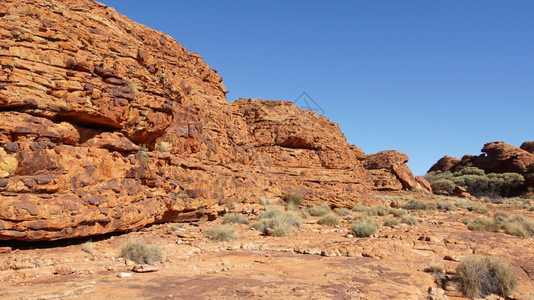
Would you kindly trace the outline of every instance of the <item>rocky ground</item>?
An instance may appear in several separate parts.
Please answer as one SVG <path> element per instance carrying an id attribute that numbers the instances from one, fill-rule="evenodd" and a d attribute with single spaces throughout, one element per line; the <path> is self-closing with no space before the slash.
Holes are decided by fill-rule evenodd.
<path id="1" fill-rule="evenodd" d="M 376 234 L 368 238 L 351 237 L 349 226 L 357 216 L 365 212 L 351 211 L 350 215 L 342 217 L 342 225 L 331 227 L 317 224 L 319 217 L 309 217 L 302 220 L 301 226 L 285 237 L 266 236 L 244 224 L 231 225 L 238 233 L 237 240 L 226 242 L 212 241 L 203 233 L 223 222 L 224 216 L 216 220 L 191 223 L 171 223 L 154 225 L 135 232 L 106 236 L 89 241 L 84 239 L 41 243 L 2 242 L 0 258 L 0 299 L 101 299 L 105 298 L 180 299 L 280 298 L 295 299 L 460 299 L 462 295 L 453 281 L 456 265 L 466 257 L 474 255 L 490 255 L 511 263 L 520 280 L 520 286 L 509 299 L 534 299 L 534 286 L 533 239 L 516 237 L 505 233 L 470 231 L 461 221 L 466 218 L 474 219 L 483 215 L 464 208 L 468 200 L 450 197 L 440 198 L 423 193 L 397 192 L 373 196 L 375 204 L 386 207 L 401 206 L 409 200 L 440 201 L 458 207 L 456 211 L 438 210 L 407 210 L 419 220 L 415 225 L 400 224 L 394 227 L 381 226 Z M 159 245 L 165 254 L 165 259 L 150 266 L 156 272 L 138 273 L 131 270 L 137 266 L 133 262 L 119 257 L 121 246 L 132 238 Z M 534 204 L 534 200 L 514 199 L 499 203 L 480 203 L 489 209 L 488 217 L 499 211 L 534 217 L 534 213 L 528 210 Z M 239 204 L 226 207 L 226 210 L 240 213 L 249 220 L 257 219 L 260 212 L 267 208 L 284 208 L 279 205 Z M 443 267 L 446 274 L 432 274 L 428 269 L 433 266 Z M 371 216 L 379 224 L 393 215 Z M 493 295 L 489 299 L 499 299 Z"/>

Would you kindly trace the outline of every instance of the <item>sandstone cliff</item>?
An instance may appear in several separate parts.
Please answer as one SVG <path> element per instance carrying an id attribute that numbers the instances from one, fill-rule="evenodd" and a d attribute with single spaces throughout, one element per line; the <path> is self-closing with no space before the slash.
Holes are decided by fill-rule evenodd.
<path id="1" fill-rule="evenodd" d="M 413 176 L 405 164 L 407 157 L 399 153 L 382 153 L 376 158 L 367 158 L 361 149 L 348 144 L 337 126 L 326 118 L 298 108 L 289 102 L 242 99 L 228 104 L 222 78 L 196 54 L 188 51 L 169 36 L 133 22 L 109 7 L 90 0 L 6 0 L 0 3 L 0 210 L 0 239 L 49 240 L 87 236 L 135 229 L 153 223 L 215 216 L 219 205 L 235 202 L 257 202 L 260 197 L 280 197 L 287 192 L 301 193 L 308 204 L 327 202 L 333 206 L 350 206 L 366 200 L 373 188 L 395 190 L 417 187 Z"/>

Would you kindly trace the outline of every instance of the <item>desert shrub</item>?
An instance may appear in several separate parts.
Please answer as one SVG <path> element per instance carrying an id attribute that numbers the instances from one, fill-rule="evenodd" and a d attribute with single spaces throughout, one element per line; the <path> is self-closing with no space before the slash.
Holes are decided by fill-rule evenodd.
<path id="1" fill-rule="evenodd" d="M 392 228 L 398 226 L 400 222 L 399 221 L 399 220 L 392 218 L 386 218 L 383 223 L 384 226 L 390 227 Z"/>
<path id="2" fill-rule="evenodd" d="M 223 220 L 223 224 L 248 224 L 249 221 L 241 214 L 239 213 L 229 213 L 225 215 Z"/>
<path id="3" fill-rule="evenodd" d="M 488 214 L 488 209 L 483 205 L 479 203 L 473 202 L 467 206 L 467 208 L 470 212 L 471 211 L 481 214 Z"/>
<path id="4" fill-rule="evenodd" d="M 296 213 L 292 212 L 284 213 L 277 211 L 281 213 L 275 213 L 261 214 L 257 221 L 253 222 L 250 227 L 263 232 L 267 228 L 273 229 L 273 236 L 284 236 L 291 233 L 292 227 L 296 226 L 300 226 L 301 219 Z"/>
<path id="5" fill-rule="evenodd" d="M 369 219 L 363 218 L 361 218 L 353 223 L 350 227 L 350 229 L 354 236 L 359 237 L 369 237 L 376 233 L 378 229 L 378 224 Z"/>
<path id="6" fill-rule="evenodd" d="M 235 229 L 228 225 L 222 225 L 220 226 L 211 228 L 204 233 L 207 236 L 211 239 L 215 241 L 224 242 L 234 240 L 238 239 L 237 238 L 237 234 L 235 230 Z"/>
<path id="7" fill-rule="evenodd" d="M 483 231 L 498 232 L 499 230 L 503 230 L 508 234 L 523 238 L 534 237 L 534 220 L 525 216 L 517 215 L 513 215 L 503 212 L 496 212 L 493 219 L 487 218 L 478 218 L 474 221 L 467 219 L 463 222 L 468 226 L 468 229 L 478 231 Z"/>
<path id="8" fill-rule="evenodd" d="M 130 240 L 121 246 L 121 250 L 120 257 L 131 260 L 138 264 L 152 264 L 163 259 L 164 255 L 162 249 L 155 245 L 149 245 L 142 241 L 138 240 Z"/>
<path id="9" fill-rule="evenodd" d="M 470 219 L 465 220 L 465 224 L 466 224 L 469 230 L 476 231 L 481 231 L 498 232 L 500 229 L 500 225 L 493 219 L 492 219 L 485 217 L 479 217 L 473 221 L 469 220 Z"/>
<path id="10" fill-rule="evenodd" d="M 407 214 L 407 211 L 403 209 L 393 208 L 391 208 L 388 210 L 389 214 L 393 215 L 395 217 L 401 217 Z"/>
<path id="11" fill-rule="evenodd" d="M 450 203 L 439 201 L 441 202 L 436 202 L 437 206 L 437 209 L 449 211 L 456 211 L 457 209 L 455 205 Z"/>
<path id="12" fill-rule="evenodd" d="M 352 214 L 350 210 L 346 208 L 338 208 L 336 211 L 337 215 L 342 217 L 346 216 L 350 216 Z"/>
<path id="13" fill-rule="evenodd" d="M 312 216 L 323 216 L 331 212 L 331 208 L 326 204 L 322 204 L 324 205 L 310 207 L 307 209 L 308 213 Z"/>
<path id="14" fill-rule="evenodd" d="M 402 217 L 401 222 L 408 225 L 417 225 L 418 221 L 418 218 L 416 216 L 410 215 L 406 215 Z"/>
<path id="15" fill-rule="evenodd" d="M 386 207 L 382 206 L 372 206 L 374 207 L 370 207 L 365 213 L 370 216 L 384 216 L 388 214 L 388 210 Z"/>
<path id="16" fill-rule="evenodd" d="M 436 182 L 436 181 L 445 179 L 446 180 L 450 180 L 453 176 L 452 172 L 448 171 L 443 172 L 441 171 L 431 171 L 433 172 L 429 172 L 424 176 L 426 180 L 430 183 Z"/>
<path id="17" fill-rule="evenodd" d="M 469 175 L 484 176 L 485 174 L 484 170 L 480 169 L 476 167 L 467 167 L 459 171 L 454 172 L 453 175 L 455 177 L 463 176 L 465 175 Z"/>
<path id="18" fill-rule="evenodd" d="M 454 182 L 449 179 L 440 179 L 431 183 L 431 186 L 434 192 L 437 194 L 447 195 L 452 194 L 456 186 Z"/>
<path id="19" fill-rule="evenodd" d="M 286 209 L 291 210 L 298 210 L 302 201 L 302 195 L 297 193 L 289 192 L 284 195 L 284 198 L 286 202 Z"/>
<path id="20" fill-rule="evenodd" d="M 356 204 L 352 209 L 354 211 L 358 212 L 362 212 L 366 211 L 369 207 L 364 205 L 360 203 Z"/>
<path id="21" fill-rule="evenodd" d="M 260 213 L 259 218 L 260 219 L 264 219 L 271 218 L 283 215 L 283 213 L 281 210 L 273 208 L 274 209 L 267 209 Z"/>
<path id="22" fill-rule="evenodd" d="M 461 262 L 456 269 L 457 275 L 456 279 L 458 282 L 461 290 L 468 298 L 485 297 L 494 294 L 504 297 L 506 297 L 514 291 L 518 284 L 518 277 L 510 265 L 496 258 L 485 256 L 483 257 L 474 257 L 468 258 Z"/>
<path id="23" fill-rule="evenodd" d="M 501 214 L 497 215 L 493 217 L 502 225 L 503 230 L 508 234 L 524 238 L 534 237 L 534 220 L 530 218 L 524 216 L 518 215 L 510 215 L 506 218 Z"/>
<path id="24" fill-rule="evenodd" d="M 317 223 L 321 225 L 330 226 L 335 226 L 340 225 L 341 222 L 339 218 L 335 215 L 331 213 L 325 215 L 320 219 L 319 219 Z"/>
<path id="25" fill-rule="evenodd" d="M 436 202 L 431 202 L 425 203 L 421 201 L 417 200 L 410 200 L 409 202 L 404 205 L 403 206 L 404 209 L 411 210 L 428 210 L 437 209 L 437 205 Z"/>

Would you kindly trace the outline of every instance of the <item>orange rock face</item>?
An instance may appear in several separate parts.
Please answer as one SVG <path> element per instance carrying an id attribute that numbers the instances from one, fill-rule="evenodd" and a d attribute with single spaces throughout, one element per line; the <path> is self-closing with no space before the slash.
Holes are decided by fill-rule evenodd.
<path id="1" fill-rule="evenodd" d="M 368 170 L 372 177 L 376 189 L 381 190 L 390 190 L 413 189 L 417 187 L 417 184 L 411 170 L 404 164 L 408 162 L 408 157 L 403 153 L 393 150 L 386 150 L 372 155 L 368 155 L 365 160 L 364 167 Z"/>
<path id="2" fill-rule="evenodd" d="M 394 159 L 368 171 L 363 165 L 368 160 L 362 150 L 347 143 L 337 124 L 287 102 L 241 99 L 231 103 L 226 102 L 226 90 L 221 77 L 196 54 L 188 51 L 169 36 L 133 22 L 109 7 L 89 0 L 37 1 L 24 0 L 0 2 L 0 175 L 0 240 L 55 240 L 131 230 L 154 223 L 216 216 L 219 205 L 235 202 L 258 202 L 260 197 L 277 198 L 288 192 L 303 194 L 306 204 L 328 202 L 332 207 L 351 206 L 366 199 L 373 188 L 396 190 L 413 188 L 416 182 L 405 163 L 408 157 L 397 152 Z M 194 212 L 201 207 L 206 214 Z"/>

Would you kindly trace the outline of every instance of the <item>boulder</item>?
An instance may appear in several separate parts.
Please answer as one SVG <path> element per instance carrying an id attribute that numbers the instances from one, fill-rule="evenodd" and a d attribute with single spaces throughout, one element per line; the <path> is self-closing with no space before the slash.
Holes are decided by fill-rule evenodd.
<path id="1" fill-rule="evenodd" d="M 364 162 L 364 168 L 371 171 L 370 173 L 372 177 L 375 187 L 380 190 L 394 190 L 407 189 L 409 190 L 417 188 L 417 183 L 411 171 L 406 164 L 408 161 L 406 154 L 393 150 L 385 150 L 387 151 L 382 151 L 376 154 L 368 155 Z"/>

